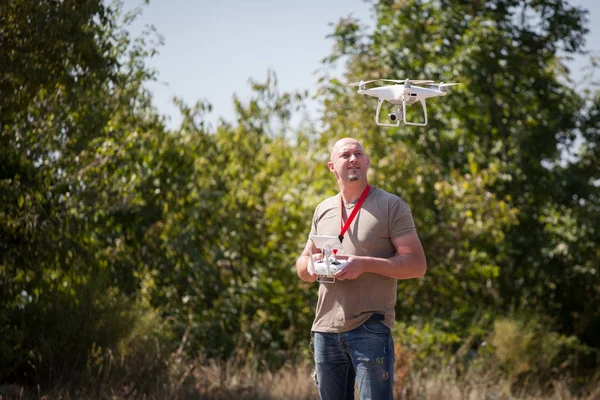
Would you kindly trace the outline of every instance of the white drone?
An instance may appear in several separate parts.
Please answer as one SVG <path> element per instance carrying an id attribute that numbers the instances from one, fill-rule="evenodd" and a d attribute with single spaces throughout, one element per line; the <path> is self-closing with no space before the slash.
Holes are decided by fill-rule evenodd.
<path id="1" fill-rule="evenodd" d="M 425 99 L 432 97 L 443 96 L 447 95 L 446 87 L 456 85 L 459 83 L 436 83 L 431 80 L 408 80 L 377 79 L 375 80 L 362 81 L 346 84 L 349 86 L 358 86 L 357 94 L 378 97 L 378 104 L 375 119 L 376 124 L 380 126 L 395 127 L 399 126 L 402 120 L 406 125 L 421 126 L 427 126 L 427 112 Z M 416 104 L 417 100 L 421 102 L 424 114 L 424 123 L 413 122 L 406 121 L 406 105 Z M 394 105 L 398 106 L 397 111 L 388 114 L 388 118 L 395 123 L 380 123 L 379 116 L 383 101 L 387 101 Z M 396 84 L 369 88 L 366 87 L 367 83 L 382 81 L 393 82 Z M 416 86 L 420 84 L 428 87 Z"/>

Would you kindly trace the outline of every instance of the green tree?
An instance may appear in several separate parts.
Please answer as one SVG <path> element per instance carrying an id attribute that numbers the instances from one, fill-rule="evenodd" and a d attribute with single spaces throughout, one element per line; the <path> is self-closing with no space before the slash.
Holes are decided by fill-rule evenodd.
<path id="1" fill-rule="evenodd" d="M 118 3 L 107 7 L 102 1 L 35 2 L 25 0 L 3 3 L 0 7 L 0 58 L 0 87 L 5 95 L 0 102 L 1 135 L 0 196 L 2 207 L 0 214 L 0 354 L 0 378 L 33 383 L 69 381 L 84 369 L 92 349 L 113 346 L 132 329 L 133 313 L 130 307 L 137 301 L 136 248 L 122 238 L 135 235 L 136 199 L 129 191 L 116 189 L 116 183 L 127 171 L 127 166 L 115 165 L 117 153 L 136 141 L 135 129 L 160 130 L 162 125 L 150 106 L 150 98 L 140 85 L 152 76 L 142 62 L 149 54 L 145 44 L 132 42 L 126 32 L 116 29 L 130 17 L 123 14 Z"/>
<path id="2" fill-rule="evenodd" d="M 306 169 L 302 161 L 310 140 L 301 133 L 292 142 L 286 137 L 293 113 L 301 112 L 303 95 L 278 92 L 275 74 L 270 72 L 265 83 L 252 82 L 253 98 L 245 105 L 235 98 L 236 124 L 221 122 L 214 131 L 206 129 L 203 116 L 211 108 L 204 102 L 191 107 L 179 103 L 184 117 L 181 127 L 172 133 L 183 143 L 177 156 L 190 162 L 178 171 L 190 171 L 186 183 L 177 185 L 187 189 L 176 197 L 178 205 L 169 205 L 165 218 L 168 222 L 147 238 L 157 250 L 147 265 L 153 270 L 152 302 L 174 320 L 178 333 L 190 328 L 189 354 L 226 359 L 235 355 L 244 357 L 251 362 L 262 362 L 266 358 L 270 366 L 280 365 L 289 357 L 297 356 L 296 344 L 307 333 L 310 313 L 305 301 L 309 288 L 297 292 L 298 281 L 291 271 L 291 260 L 298 254 L 307 215 L 306 196 L 312 193 L 310 177 L 298 171 Z M 172 182 L 163 189 L 168 191 Z"/>
<path id="3" fill-rule="evenodd" d="M 431 267 L 425 279 L 399 283 L 397 314 L 404 327 L 418 319 L 427 325 L 429 342 L 436 341 L 435 328 L 443 328 L 448 344 L 474 331 L 473 324 L 482 321 L 492 330 L 494 315 L 526 310 L 541 314 L 539 321 L 553 320 L 553 328 L 598 348 L 597 328 L 600 322 L 598 158 L 600 98 L 595 90 L 583 95 L 572 90 L 558 54 L 580 51 L 585 33 L 584 12 L 563 1 L 501 1 L 460 3 L 442 1 L 374 2 L 376 27 L 368 32 L 350 17 L 340 21 L 332 35 L 336 45 L 323 66 L 344 60 L 347 80 L 374 78 L 425 78 L 463 82 L 446 97 L 429 101 L 429 125 L 425 128 L 380 129 L 373 122 L 375 104 L 327 80 L 326 70 L 321 91 L 325 107 L 320 131 L 309 122 L 293 128 L 294 117 L 305 119 L 305 94 L 278 92 L 276 74 L 269 71 L 265 82 L 251 81 L 252 97 L 247 104 L 234 97 L 235 119 L 213 127 L 205 122 L 211 103 L 201 100 L 191 107 L 176 99 L 184 120 L 179 127 L 169 131 L 151 104 L 152 97 L 143 85 L 154 77 L 145 64 L 161 41 L 132 40 L 124 29 L 134 15 L 123 15 L 119 2 L 108 6 L 99 1 L 36 2 L 21 0 L 0 5 L 0 89 L 9 95 L 0 99 L 0 379 L 38 383 L 82 382 L 88 368 L 101 368 L 104 356 L 119 353 L 122 361 L 138 350 L 139 387 L 149 384 L 147 376 L 166 377 L 168 359 L 143 347 L 155 339 L 166 354 L 182 343 L 188 357 L 225 359 L 236 356 L 264 367 L 276 367 L 301 355 L 308 341 L 317 288 L 296 278 L 294 263 L 304 244 L 315 204 L 337 190 L 326 165 L 330 145 L 342 135 L 361 139 L 374 161 L 370 179 L 375 185 L 402 196 L 411 206 Z"/>
<path id="4" fill-rule="evenodd" d="M 482 310 L 536 309 L 556 319 L 556 328 L 586 340 L 597 327 L 599 284 L 597 270 L 598 231 L 592 227 L 598 221 L 597 172 L 591 165 L 597 165 L 597 112 L 594 105 L 567 84 L 569 75 L 558 54 L 581 52 L 587 30 L 585 23 L 586 12 L 563 1 L 544 2 L 532 1 L 453 2 L 416 0 L 405 2 L 378 1 L 374 5 L 376 27 L 368 33 L 356 19 L 341 19 L 332 35 L 337 45 L 325 65 L 343 60 L 347 68 L 344 79 L 409 78 L 462 82 L 446 97 L 429 101 L 429 125 L 425 128 L 380 129 L 372 123 L 375 104 L 357 96 L 324 78 L 326 141 L 340 132 L 361 138 L 373 152 L 376 167 L 373 176 L 375 183 L 404 197 L 412 207 L 431 267 L 423 284 L 401 282 L 399 315 L 404 319 L 414 315 L 440 318 L 443 326 L 465 329 Z M 565 149 L 577 154 L 572 161 L 564 161 Z M 581 153 L 574 152 L 579 132 L 583 145 Z"/>

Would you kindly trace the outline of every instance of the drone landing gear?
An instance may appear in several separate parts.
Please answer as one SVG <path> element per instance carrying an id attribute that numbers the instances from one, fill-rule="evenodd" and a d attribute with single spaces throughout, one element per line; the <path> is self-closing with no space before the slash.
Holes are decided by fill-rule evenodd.
<path id="1" fill-rule="evenodd" d="M 403 102 L 404 114 L 404 123 L 408 125 L 419 126 L 426 126 L 428 121 L 427 118 L 427 113 L 426 104 L 424 99 L 420 100 L 420 102 L 421 102 L 424 114 L 424 123 L 415 123 L 406 121 L 405 104 L 404 100 Z"/>
<path id="2" fill-rule="evenodd" d="M 401 119 L 406 125 L 417 126 L 426 126 L 428 122 L 427 116 L 427 112 L 425 100 L 420 100 L 423 109 L 424 115 L 424 123 L 410 122 L 406 120 L 406 102 L 403 97 L 402 102 L 402 108 L 398 107 L 397 111 L 389 114 L 388 117 L 391 120 L 396 122 L 394 123 L 386 123 L 380 122 L 379 117 L 382 104 L 384 100 L 380 99 L 378 101 L 377 109 L 375 119 L 375 121 L 378 126 L 395 127 L 399 127 Z"/>
<path id="3" fill-rule="evenodd" d="M 389 118 L 396 121 L 395 123 L 384 123 L 380 122 L 379 115 L 380 115 L 380 111 L 383 101 L 382 99 L 379 99 L 378 102 L 376 114 L 375 119 L 376 124 L 380 126 L 393 127 L 397 127 L 400 125 L 400 121 L 402 118 L 402 111 L 399 107 L 397 112 L 395 113 L 389 114 Z M 398 117 L 396 114 L 398 114 L 399 113 Z M 394 119 L 391 117 L 394 116 Z"/>

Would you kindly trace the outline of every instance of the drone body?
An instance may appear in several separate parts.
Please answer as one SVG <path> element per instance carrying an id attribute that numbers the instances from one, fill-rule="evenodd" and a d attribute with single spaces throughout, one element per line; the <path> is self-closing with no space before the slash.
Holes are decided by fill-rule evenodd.
<path id="1" fill-rule="evenodd" d="M 411 81 L 407 79 L 403 81 L 386 79 L 381 79 L 381 81 L 387 81 L 396 82 L 396 84 L 369 88 L 366 87 L 367 84 L 377 80 L 363 81 L 347 85 L 358 86 L 357 94 L 359 94 L 378 98 L 378 104 L 375 119 L 376 124 L 380 126 L 396 127 L 400 125 L 401 120 L 407 125 L 420 126 L 426 126 L 428 121 L 427 118 L 426 99 L 431 97 L 444 96 L 447 94 L 445 87 L 455 85 L 458 83 L 436 83 L 430 80 L 423 80 Z M 406 120 L 406 106 L 417 103 L 421 103 L 424 114 L 424 122 L 411 122 Z M 379 116 L 382 104 L 385 100 L 394 105 L 398 106 L 397 111 L 388 114 L 388 118 L 394 123 L 384 123 L 380 122 Z M 420 84 L 428 87 L 416 86 Z M 403 84 L 398 83 L 403 82 Z"/>

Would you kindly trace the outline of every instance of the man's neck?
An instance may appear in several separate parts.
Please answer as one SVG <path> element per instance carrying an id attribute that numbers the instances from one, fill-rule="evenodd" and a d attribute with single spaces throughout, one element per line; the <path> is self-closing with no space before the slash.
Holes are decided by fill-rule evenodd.
<path id="1" fill-rule="evenodd" d="M 340 184 L 340 190 L 341 196 L 344 202 L 349 203 L 356 203 L 359 199 L 362 193 L 365 189 L 368 183 L 365 181 L 355 181 L 353 182 L 345 182 Z"/>

